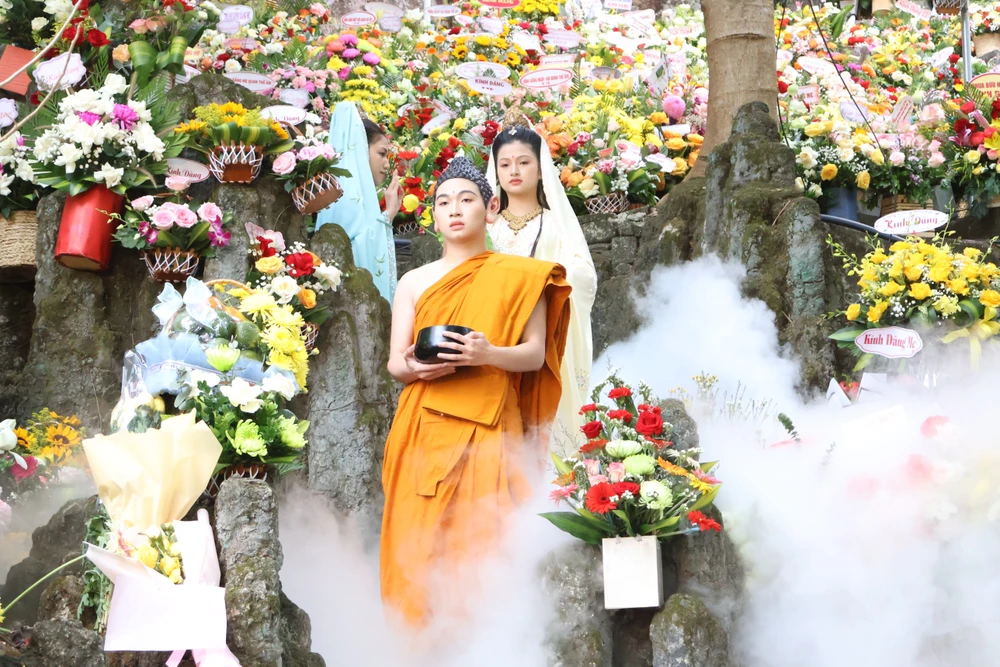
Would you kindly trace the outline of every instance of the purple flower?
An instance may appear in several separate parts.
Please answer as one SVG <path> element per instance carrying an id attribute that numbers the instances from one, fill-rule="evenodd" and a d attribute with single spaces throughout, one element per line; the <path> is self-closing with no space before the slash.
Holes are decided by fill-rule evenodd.
<path id="1" fill-rule="evenodd" d="M 96 122 L 100 120 L 101 116 L 95 113 L 87 111 L 81 111 L 76 113 L 80 119 L 89 126 L 93 126 Z"/>
<path id="2" fill-rule="evenodd" d="M 19 135 L 16 140 L 17 146 L 22 147 L 25 145 L 25 141 L 23 136 Z"/>
<path id="3" fill-rule="evenodd" d="M 220 224 L 212 223 L 209 228 L 208 233 L 208 237 L 210 241 L 210 245 L 214 247 L 223 247 L 228 245 L 232 235 L 224 229 Z"/>
<path id="4" fill-rule="evenodd" d="M 338 75 L 340 79 L 345 80 L 349 77 L 350 73 L 350 68 L 346 67 L 339 70 Z"/>
<path id="5" fill-rule="evenodd" d="M 343 51 L 342 56 L 347 59 L 354 59 L 358 57 L 361 53 L 358 49 L 354 48 L 348 48 Z"/>
<path id="6" fill-rule="evenodd" d="M 139 233 L 145 237 L 146 241 L 150 244 L 155 244 L 158 239 L 158 232 L 149 222 L 143 221 L 139 223 L 138 229 Z"/>
<path id="7" fill-rule="evenodd" d="M 363 60 L 366 64 L 374 66 L 379 64 L 381 59 L 377 54 L 370 52 L 363 55 Z"/>
<path id="8" fill-rule="evenodd" d="M 114 120 L 122 130 L 131 130 L 134 125 L 139 119 L 138 113 L 129 106 L 121 104 L 116 104 L 113 109 L 112 115 Z"/>
<path id="9" fill-rule="evenodd" d="M 351 46 L 357 45 L 358 41 L 357 36 L 349 33 L 339 36 L 340 41 L 346 45 Z"/>

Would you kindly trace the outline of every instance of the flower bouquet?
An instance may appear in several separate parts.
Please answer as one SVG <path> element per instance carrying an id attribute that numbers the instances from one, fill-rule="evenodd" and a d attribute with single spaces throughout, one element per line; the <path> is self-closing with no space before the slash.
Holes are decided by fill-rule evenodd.
<path id="1" fill-rule="evenodd" d="M 124 216 L 117 214 L 111 216 L 120 223 L 114 237 L 123 247 L 141 250 L 144 261 L 153 279 L 162 282 L 182 282 L 197 271 L 201 257 L 213 257 L 217 248 L 228 246 L 231 235 L 225 228 L 233 218 L 230 212 L 223 213 L 216 204 L 207 201 L 196 208 L 194 204 L 167 202 L 156 204 L 153 197 L 147 195 L 134 200 L 127 206 Z"/>
<path id="2" fill-rule="evenodd" d="M 684 533 L 721 529 L 721 525 L 699 512 L 713 503 L 721 484 L 709 474 L 716 464 L 697 462 L 698 449 L 677 450 L 669 440 L 672 426 L 664 421 L 648 387 L 640 384 L 638 393 L 642 402 L 636 406 L 632 389 L 613 374 L 596 387 L 592 395 L 593 403 L 582 407 L 581 412 L 589 421 L 581 428 L 588 441 L 580 448 L 580 458 L 555 460 L 560 474 L 551 497 L 557 502 L 565 500 L 574 511 L 541 514 L 557 527 L 590 544 L 602 544 L 605 555 L 605 591 L 607 608 L 657 605 L 662 602 L 662 586 L 658 585 L 659 540 Z M 649 559 L 649 580 L 628 582 L 614 564 L 619 549 L 641 549 Z M 641 588 L 653 594 L 653 598 L 620 604 L 615 600 L 632 599 L 631 592 Z M 607 397 L 612 405 L 598 404 L 608 387 Z M 617 538 L 636 538 L 626 543 Z"/>
<path id="3" fill-rule="evenodd" d="M 320 325 L 329 317 L 329 312 L 317 304 L 317 297 L 329 290 L 336 291 L 342 279 L 342 273 L 334 264 L 326 263 L 299 243 L 287 248 L 281 233 L 267 231 L 248 225 L 248 232 L 253 240 L 252 253 L 255 258 L 254 267 L 247 280 L 259 293 L 271 295 L 279 305 L 290 305 L 303 319 L 303 333 L 307 350 L 314 348 Z"/>
<path id="4" fill-rule="evenodd" d="M 994 51 L 1000 50 L 1000 4 L 994 2 L 988 5 L 970 8 L 970 26 L 972 30 L 976 55 L 981 58 Z"/>
<path id="5" fill-rule="evenodd" d="M 829 337 L 858 358 L 854 371 L 864 369 L 873 361 L 873 354 L 860 349 L 855 341 L 867 330 L 897 326 L 911 326 L 920 331 L 933 331 L 942 336 L 942 342 L 949 343 L 962 339 L 969 340 L 972 367 L 977 367 L 983 342 L 1000 333 L 1000 323 L 996 322 L 1000 298 L 1000 271 L 994 263 L 986 261 L 982 251 L 971 247 L 955 253 L 939 236 L 931 243 L 916 238 L 891 244 L 887 252 L 874 242 L 870 251 L 860 260 L 829 239 L 835 257 L 840 258 L 849 275 L 857 276 L 861 290 L 858 300 L 841 313 L 850 324 Z"/>
<path id="6" fill-rule="evenodd" d="M 194 108 L 195 118 L 175 128 L 175 132 L 184 138 L 186 145 L 209 155 L 211 173 L 221 182 L 249 183 L 256 179 L 259 174 L 264 155 L 284 152 L 292 148 L 293 144 L 287 131 L 278 123 L 261 117 L 260 108 L 248 109 L 237 103 L 229 102 L 223 105 L 213 104 Z"/>
<path id="7" fill-rule="evenodd" d="M 343 192 L 336 177 L 351 177 L 350 172 L 345 169 L 336 167 L 341 157 L 326 141 L 326 133 L 321 133 L 311 138 L 303 137 L 296 139 L 294 148 L 278 155 L 272 165 L 272 170 L 278 180 L 284 183 L 285 190 L 291 193 L 296 208 L 304 215 L 311 215 L 326 208 L 339 199 Z"/>
<path id="8" fill-rule="evenodd" d="M 125 17 L 132 39 L 127 47 L 129 59 L 133 69 L 143 80 L 163 70 L 173 75 L 183 74 L 185 56 L 188 48 L 196 45 L 205 30 L 214 28 L 220 18 L 220 11 L 212 2 L 190 3 L 185 0 L 152 0 L 134 8 Z"/>
<path id="9" fill-rule="evenodd" d="M 61 416 L 46 408 L 34 413 L 23 427 L 18 427 L 14 419 L 8 419 L 0 422 L 0 498 L 7 503 L 14 504 L 58 480 L 59 470 L 64 467 L 78 467 L 82 464 L 78 456 L 82 439 L 86 434 L 77 416 Z"/>

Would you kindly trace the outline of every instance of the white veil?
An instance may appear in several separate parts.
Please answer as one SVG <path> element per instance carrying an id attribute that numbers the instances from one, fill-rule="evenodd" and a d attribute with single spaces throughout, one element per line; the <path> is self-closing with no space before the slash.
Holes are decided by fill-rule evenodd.
<path id="1" fill-rule="evenodd" d="M 551 448 L 554 453 L 564 457 L 575 456 L 585 440 L 580 431 L 583 421 L 578 409 L 589 402 L 590 378 L 593 355 L 591 312 L 595 300 L 597 283 L 595 267 L 583 231 L 561 183 L 560 174 L 553 161 L 546 142 L 543 137 L 540 150 L 541 174 L 544 195 L 549 208 L 543 211 L 542 226 L 534 257 L 538 259 L 559 263 L 566 269 L 568 282 L 571 286 L 571 317 L 562 372 L 563 388 Z M 492 149 L 487 170 L 487 178 L 496 192 L 500 191 Z M 522 127 L 519 132 L 533 132 L 532 128 Z"/>

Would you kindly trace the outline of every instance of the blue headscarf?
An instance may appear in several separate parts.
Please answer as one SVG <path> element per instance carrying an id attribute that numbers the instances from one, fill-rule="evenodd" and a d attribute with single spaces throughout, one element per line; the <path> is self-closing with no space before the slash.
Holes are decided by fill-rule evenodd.
<path id="1" fill-rule="evenodd" d="M 391 224 L 381 211 L 369 159 L 369 147 L 362 119 L 353 102 L 340 102 L 335 108 L 331 118 L 329 144 L 343 156 L 338 166 L 349 170 L 352 177 L 339 180 L 344 193 L 340 199 L 317 215 L 316 230 L 325 224 L 334 223 L 341 226 L 351 239 L 355 265 L 369 271 L 379 292 L 391 305 L 396 284 L 396 260 Z"/>

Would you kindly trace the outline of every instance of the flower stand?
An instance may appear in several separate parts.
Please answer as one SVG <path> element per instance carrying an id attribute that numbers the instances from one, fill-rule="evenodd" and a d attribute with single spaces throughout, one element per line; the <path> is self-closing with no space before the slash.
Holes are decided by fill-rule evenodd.
<path id="1" fill-rule="evenodd" d="M 605 609 L 649 608 L 661 607 L 664 603 L 661 548 L 659 539 L 652 536 L 641 537 L 605 538 L 602 543 Z"/>
<path id="2" fill-rule="evenodd" d="M 296 208 L 304 215 L 310 215 L 318 212 L 326 208 L 338 200 L 342 196 L 343 191 L 336 178 L 330 173 L 321 173 L 313 177 L 292 190 L 291 195 Z"/>
<path id="3" fill-rule="evenodd" d="M 35 275 L 36 265 L 35 255 L 37 231 L 37 220 L 35 211 L 13 211 L 10 218 L 0 217 L 0 282 L 24 282 L 31 281 Z"/>
<path id="4" fill-rule="evenodd" d="M 260 172 L 263 159 L 262 149 L 258 146 L 247 146 L 243 144 L 230 144 L 232 145 L 217 146 L 209 155 L 209 170 L 221 183 L 249 183 L 256 179 Z"/>
<path id="5" fill-rule="evenodd" d="M 194 251 L 184 251 L 179 248 L 154 248 L 142 252 L 142 257 L 153 280 L 161 282 L 182 282 L 197 272 L 201 255 Z"/>
<path id="6" fill-rule="evenodd" d="M 967 4 L 968 0 L 934 0 L 934 8 L 937 13 L 943 15 L 956 15 L 960 12 L 963 2 Z"/>
<path id="7" fill-rule="evenodd" d="M 111 244 L 114 226 L 109 217 L 110 213 L 117 212 L 121 205 L 123 197 L 104 186 L 97 185 L 78 195 L 72 195 L 67 198 L 64 207 L 54 253 L 56 261 L 70 269 L 89 271 L 103 271 L 109 267 L 111 259 Z"/>
<path id="8" fill-rule="evenodd" d="M 624 211 L 628 208 L 628 201 L 625 193 L 619 192 L 614 192 L 607 195 L 599 196 L 585 200 L 586 207 L 591 214 L 615 214 Z"/>

